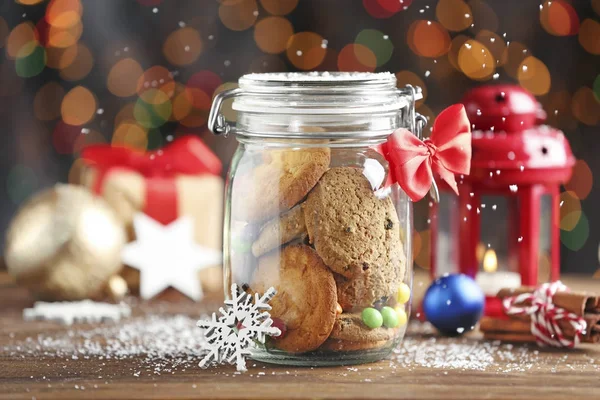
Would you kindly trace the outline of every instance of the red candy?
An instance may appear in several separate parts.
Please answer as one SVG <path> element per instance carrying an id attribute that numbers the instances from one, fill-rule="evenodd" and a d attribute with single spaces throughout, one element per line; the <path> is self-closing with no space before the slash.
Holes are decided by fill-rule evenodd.
<path id="1" fill-rule="evenodd" d="M 272 336 L 273 339 L 276 340 L 282 339 L 285 335 L 287 331 L 287 329 L 285 324 L 281 319 L 277 318 L 273 318 L 273 322 L 272 326 L 278 328 L 281 332 L 281 334 L 277 336 Z"/>

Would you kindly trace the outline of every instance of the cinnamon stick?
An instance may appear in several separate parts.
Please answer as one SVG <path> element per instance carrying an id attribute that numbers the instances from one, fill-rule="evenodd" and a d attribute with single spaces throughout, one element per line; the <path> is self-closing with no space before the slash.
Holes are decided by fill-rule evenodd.
<path id="1" fill-rule="evenodd" d="M 501 334 L 520 335 L 530 335 L 531 329 L 530 320 L 516 319 L 512 318 L 508 319 L 503 319 L 487 317 L 483 317 L 480 321 L 480 329 L 486 338 L 491 335 L 496 336 Z M 594 314 L 586 314 L 584 318 L 587 324 L 587 328 L 585 332 L 581 337 L 581 341 L 585 343 L 596 343 L 600 342 L 600 315 Z M 565 336 L 572 338 L 575 336 L 575 330 L 567 321 L 559 321 L 559 326 Z"/>
<path id="2" fill-rule="evenodd" d="M 553 303 L 558 307 L 562 308 L 579 316 L 582 316 L 587 313 L 600 313 L 600 297 L 596 295 L 584 292 L 558 292 L 553 297 Z M 533 293 L 536 289 L 533 287 L 523 286 L 516 289 L 501 289 L 496 296 L 502 299 L 507 297 L 520 295 L 526 293 Z"/>

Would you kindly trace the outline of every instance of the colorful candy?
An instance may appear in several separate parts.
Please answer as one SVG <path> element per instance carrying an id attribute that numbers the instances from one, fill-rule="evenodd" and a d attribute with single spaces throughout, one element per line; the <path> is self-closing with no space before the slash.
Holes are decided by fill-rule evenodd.
<path id="1" fill-rule="evenodd" d="M 363 323 L 370 328 L 373 329 L 381 327 L 383 323 L 383 316 L 378 310 L 374 308 L 369 307 L 362 310 L 361 316 Z"/>
<path id="2" fill-rule="evenodd" d="M 396 310 L 388 306 L 386 306 L 381 309 L 381 314 L 383 318 L 383 325 L 388 328 L 394 328 L 398 326 L 400 321 L 397 313 Z"/>
<path id="3" fill-rule="evenodd" d="M 404 283 L 401 283 L 397 293 L 397 299 L 398 303 L 403 304 L 407 303 L 409 300 L 411 295 L 411 291 L 409 286 Z"/>
<path id="4" fill-rule="evenodd" d="M 406 312 L 403 306 L 396 306 L 395 309 L 394 309 L 397 315 L 398 319 L 398 325 L 396 326 L 402 326 L 406 324 L 408 320 L 408 317 Z"/>

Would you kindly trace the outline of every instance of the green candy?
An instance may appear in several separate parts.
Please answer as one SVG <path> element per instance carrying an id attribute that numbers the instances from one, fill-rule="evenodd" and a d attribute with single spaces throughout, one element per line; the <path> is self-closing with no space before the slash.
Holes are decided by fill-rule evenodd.
<path id="1" fill-rule="evenodd" d="M 382 326 L 384 319 L 381 313 L 377 309 L 368 307 L 370 308 L 364 308 L 361 314 L 362 322 L 368 327 L 372 329 L 378 328 Z"/>
<path id="2" fill-rule="evenodd" d="M 382 321 L 383 319 L 383 325 L 388 328 L 394 328 L 398 326 L 400 321 L 399 322 L 399 317 L 397 311 L 392 308 L 388 306 L 386 306 L 381 309 Z"/>

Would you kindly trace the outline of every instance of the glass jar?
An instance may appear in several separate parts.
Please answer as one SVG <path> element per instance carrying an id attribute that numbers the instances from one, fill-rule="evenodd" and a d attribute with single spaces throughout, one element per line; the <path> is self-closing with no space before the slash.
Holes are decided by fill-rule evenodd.
<path id="1" fill-rule="evenodd" d="M 263 293 L 270 287 L 277 289 L 270 314 L 283 333 L 252 350 L 252 357 L 259 361 L 295 365 L 334 365 L 370 362 L 386 357 L 403 338 L 410 310 L 412 275 L 411 235 L 412 227 L 412 203 L 396 183 L 388 184 L 388 163 L 378 148 L 395 129 L 403 127 L 415 132 L 423 128 L 414 109 L 415 100 L 421 97 L 420 88 L 397 89 L 395 75 L 388 73 L 324 73 L 251 74 L 240 77 L 239 88 L 217 94 L 209 118 L 209 128 L 216 134 L 235 134 L 239 145 L 231 163 L 226 186 L 227 196 L 224 225 L 224 254 L 225 296 L 230 297 L 230 284 L 235 283 L 249 293 Z M 233 97 L 233 109 L 237 114 L 236 123 L 227 121 L 221 110 L 222 101 Z"/>

